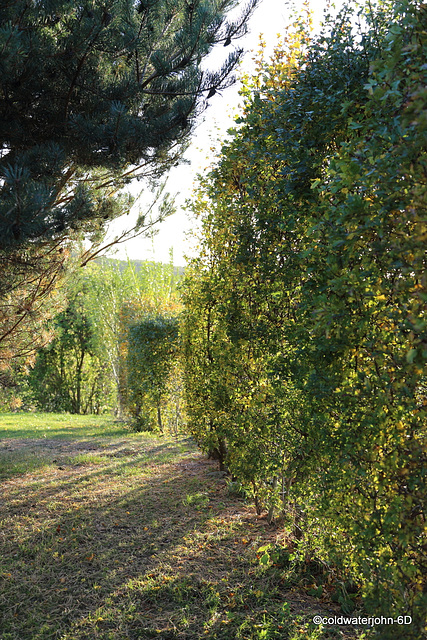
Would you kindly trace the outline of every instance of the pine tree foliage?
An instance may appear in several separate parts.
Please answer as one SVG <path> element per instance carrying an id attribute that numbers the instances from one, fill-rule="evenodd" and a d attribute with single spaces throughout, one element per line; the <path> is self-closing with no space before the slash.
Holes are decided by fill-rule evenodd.
<path id="1" fill-rule="evenodd" d="M 141 170 L 158 172 L 165 169 L 185 143 L 206 92 L 226 86 L 230 81 L 230 74 L 240 56 L 240 51 L 233 51 L 219 71 L 209 72 L 201 69 L 202 61 L 215 44 L 242 34 L 253 3 L 244 11 L 244 18 L 236 23 L 227 23 L 224 18 L 231 1 L 151 2 L 119 0 L 73 2 L 20 0 L 0 7 L 0 73 L 2 88 L 0 103 L 1 192 L 0 233 L 3 249 L 22 245 L 35 240 L 62 237 L 65 230 L 88 228 L 90 221 L 112 218 L 117 212 L 101 187 L 110 180 L 115 184 L 127 166 L 140 166 Z"/>

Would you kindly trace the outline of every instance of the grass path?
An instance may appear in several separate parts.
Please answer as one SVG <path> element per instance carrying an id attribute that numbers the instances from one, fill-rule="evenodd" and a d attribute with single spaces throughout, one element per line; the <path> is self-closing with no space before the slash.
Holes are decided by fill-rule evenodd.
<path id="1" fill-rule="evenodd" d="M 314 571 L 296 579 L 286 568 L 262 566 L 256 556 L 259 546 L 280 541 L 281 532 L 267 525 L 243 499 L 231 494 L 215 464 L 205 458 L 188 438 L 158 437 L 121 431 L 110 424 L 95 435 L 84 430 L 67 437 L 59 429 L 53 438 L 40 430 L 22 439 L 18 430 L 4 430 L 0 439 L 0 594 L 0 640 L 130 640 L 156 638 L 163 640 L 235 639 L 250 640 L 312 640 L 359 637 L 353 627 L 316 627 L 312 622 L 313 615 L 340 615 L 340 609 L 327 599 L 315 598 L 306 593 L 313 588 Z"/>

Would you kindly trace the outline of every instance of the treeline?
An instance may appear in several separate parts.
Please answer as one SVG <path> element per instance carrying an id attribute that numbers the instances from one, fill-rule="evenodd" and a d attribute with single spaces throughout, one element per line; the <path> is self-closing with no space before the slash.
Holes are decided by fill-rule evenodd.
<path id="1" fill-rule="evenodd" d="M 204 451 L 214 454 L 242 486 L 252 494 L 258 511 L 268 510 L 270 520 L 280 516 L 291 529 L 299 557 L 306 560 L 315 557 L 359 583 L 369 612 L 385 616 L 412 615 L 412 625 L 399 626 L 399 638 L 423 638 L 427 599 L 423 584 L 426 573 L 425 523 L 426 317 L 426 135 L 425 98 L 427 5 L 405 1 L 380 3 L 375 10 L 344 7 L 336 19 L 328 18 L 322 33 L 311 39 L 309 26 L 301 19 L 288 32 L 269 63 L 259 58 L 256 77 L 247 79 L 243 89 L 244 109 L 214 168 L 202 179 L 191 207 L 203 226 L 199 255 L 186 270 L 181 329 L 188 428 Z M 393 625 L 377 627 L 381 638 L 395 637 Z"/>
<path id="2" fill-rule="evenodd" d="M 157 368 L 154 363 L 149 372 L 152 382 L 151 387 L 143 374 L 146 357 L 155 355 L 153 327 L 157 329 L 157 340 L 161 345 L 171 326 L 176 327 L 176 317 L 180 308 L 177 287 L 182 271 L 171 264 L 163 264 L 145 261 L 130 262 L 104 259 L 89 263 L 85 268 L 71 272 L 63 290 L 64 301 L 62 308 L 45 327 L 48 343 L 39 350 L 31 366 L 25 371 L 10 378 L 9 385 L 4 383 L 3 396 L 4 408 L 30 408 L 44 411 L 67 412 L 79 414 L 113 412 L 120 416 L 133 417 L 135 429 L 162 427 L 162 411 L 166 411 L 167 421 L 176 427 L 180 417 L 180 404 L 171 381 L 173 373 L 164 367 L 168 362 L 164 349 Z M 175 411 L 169 408 L 166 396 L 166 388 L 174 402 Z M 149 346 L 148 355 L 144 350 L 146 342 Z M 163 327 L 168 327 L 168 331 L 162 333 Z"/>

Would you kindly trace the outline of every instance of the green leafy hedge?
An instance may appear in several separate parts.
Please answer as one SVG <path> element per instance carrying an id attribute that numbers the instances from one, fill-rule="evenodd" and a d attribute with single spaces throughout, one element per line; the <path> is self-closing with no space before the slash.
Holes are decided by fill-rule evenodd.
<path id="1" fill-rule="evenodd" d="M 190 429 L 204 450 L 219 449 L 221 458 L 238 480 L 252 489 L 258 510 L 268 507 L 270 519 L 279 511 L 293 515 L 294 535 L 302 549 L 334 563 L 363 584 L 366 608 L 379 615 L 412 615 L 413 625 L 399 627 L 400 637 L 419 639 L 424 632 L 425 519 L 426 321 L 426 128 L 425 104 L 426 8 L 421 2 L 396 1 L 356 10 L 359 18 L 347 7 L 326 25 L 324 32 L 311 40 L 303 21 L 297 22 L 268 64 L 258 61 L 258 76 L 245 82 L 245 108 L 230 141 L 224 145 L 218 163 L 203 180 L 191 206 L 203 224 L 200 254 L 187 273 L 183 322 L 186 391 Z M 377 629 L 380 638 L 391 638 L 397 630 L 385 626 Z"/>

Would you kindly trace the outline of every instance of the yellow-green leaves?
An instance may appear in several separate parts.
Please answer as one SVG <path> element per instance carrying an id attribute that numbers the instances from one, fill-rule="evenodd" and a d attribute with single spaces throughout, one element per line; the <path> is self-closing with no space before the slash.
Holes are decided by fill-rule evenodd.
<path id="1" fill-rule="evenodd" d="M 303 57 L 276 52 L 271 64 L 260 64 L 258 77 L 250 84 L 239 128 L 223 148 L 218 164 L 202 183 L 196 207 L 203 221 L 202 253 L 189 276 L 186 289 L 187 387 L 191 425 L 205 449 L 219 439 L 227 444 L 227 464 L 234 475 L 252 491 L 257 510 L 267 509 L 270 520 L 279 509 L 293 515 L 302 546 L 314 538 L 328 561 L 338 563 L 363 582 L 367 607 L 382 616 L 411 609 L 414 627 L 402 630 L 402 637 L 418 638 L 425 599 L 419 589 L 425 558 L 422 542 L 426 498 L 422 448 L 425 431 L 426 361 L 427 352 L 425 218 L 425 134 L 419 88 L 425 79 L 425 12 L 422 5 L 401 1 L 383 4 L 374 15 L 365 10 L 365 33 L 354 34 L 347 7 L 325 33 L 308 43 Z"/>

